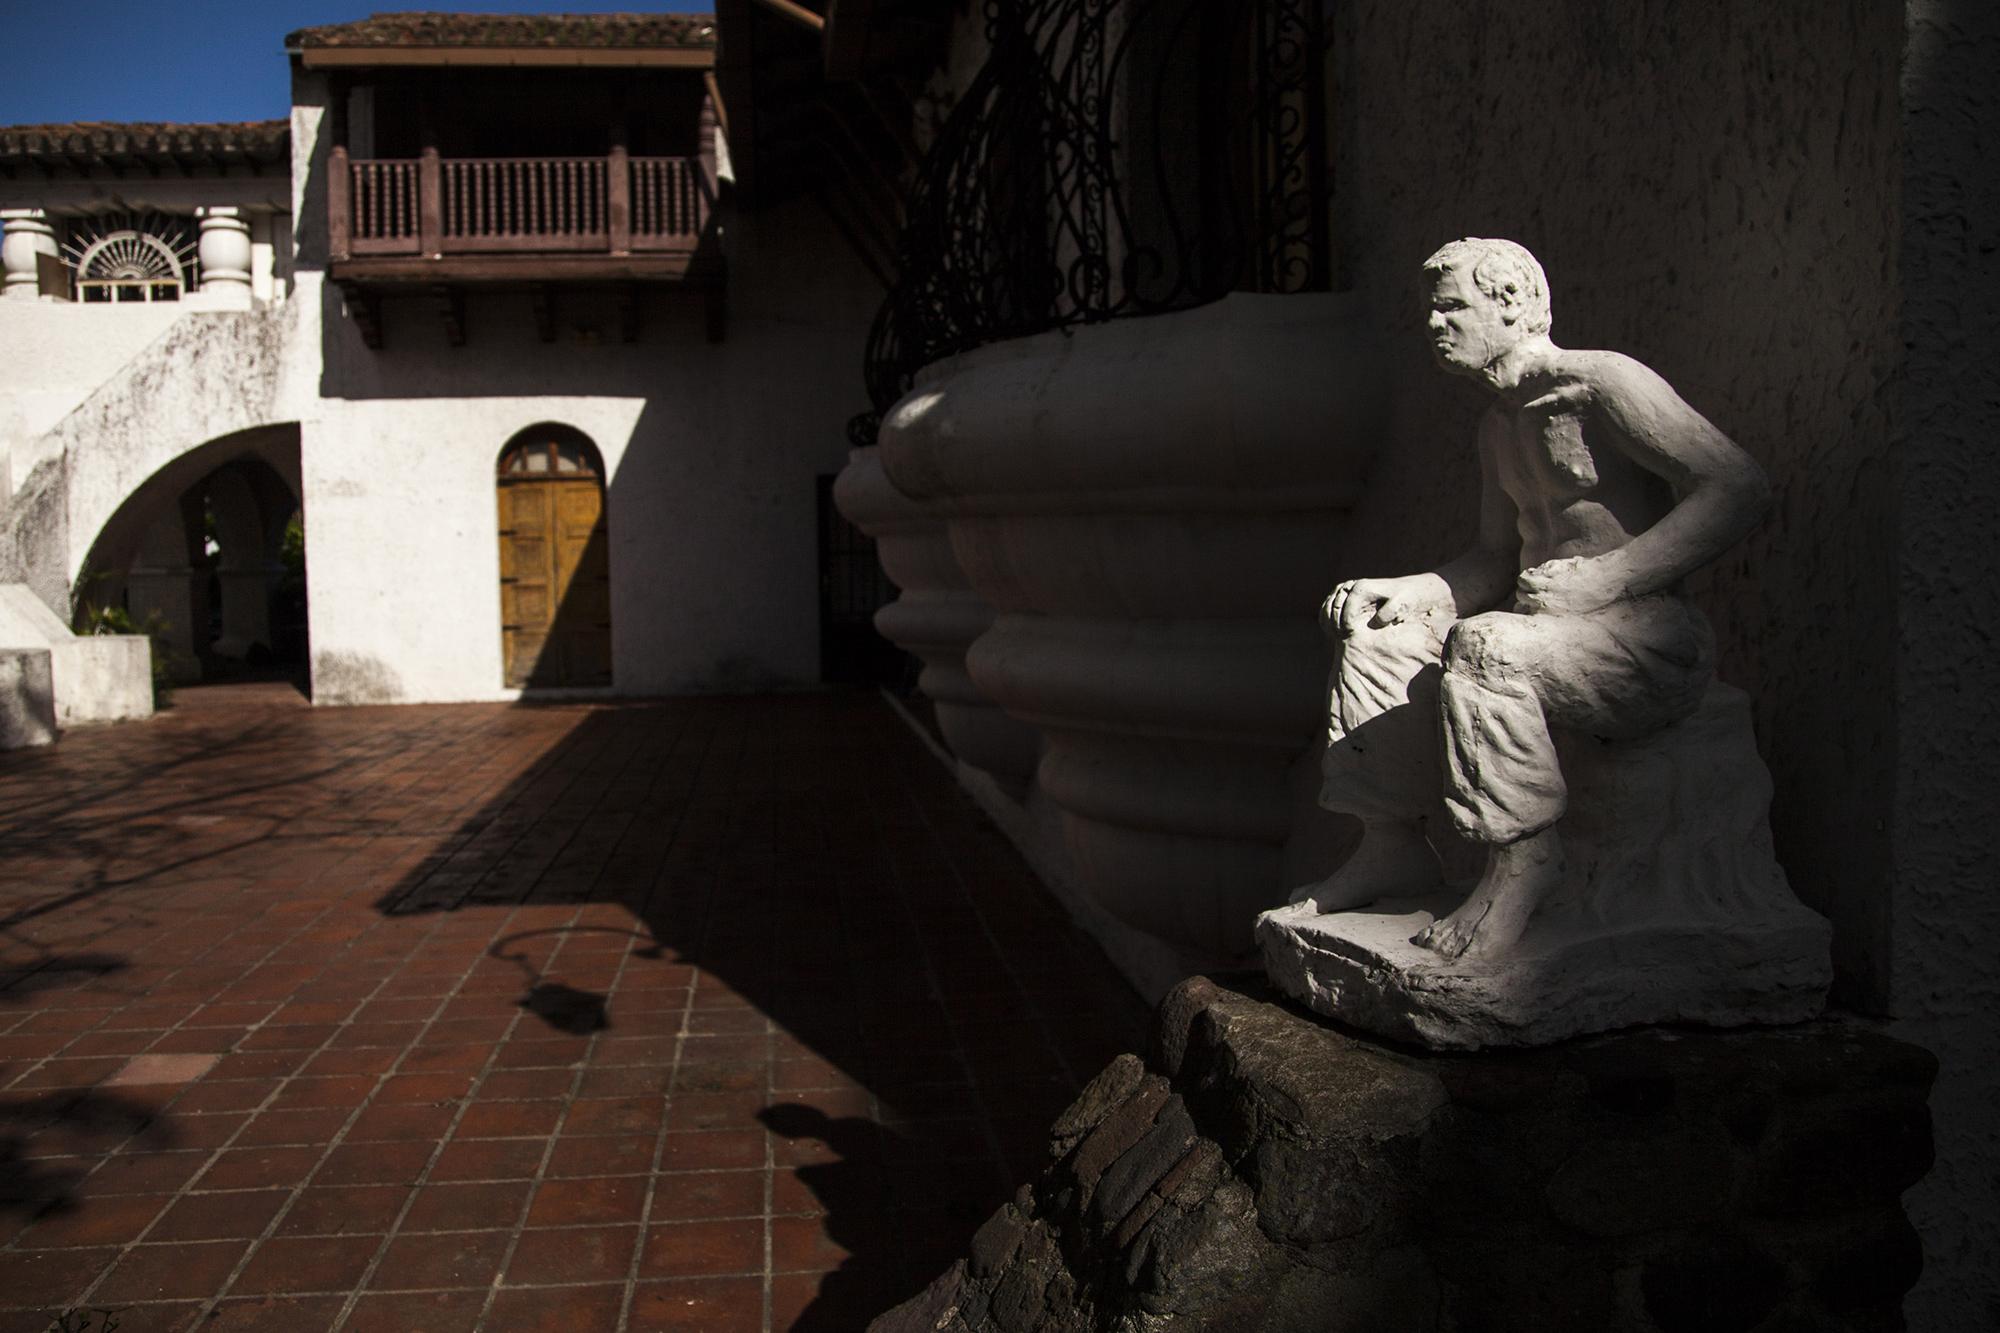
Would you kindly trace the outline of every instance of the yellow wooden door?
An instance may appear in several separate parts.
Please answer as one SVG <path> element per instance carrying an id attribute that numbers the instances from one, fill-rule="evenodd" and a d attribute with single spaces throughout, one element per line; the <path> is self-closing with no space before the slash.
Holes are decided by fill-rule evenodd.
<path id="1" fill-rule="evenodd" d="M 499 484 L 502 625 L 505 680 L 510 687 L 607 685 L 611 679 L 608 555 L 601 486 L 595 478 L 539 478 L 503 477 Z"/>

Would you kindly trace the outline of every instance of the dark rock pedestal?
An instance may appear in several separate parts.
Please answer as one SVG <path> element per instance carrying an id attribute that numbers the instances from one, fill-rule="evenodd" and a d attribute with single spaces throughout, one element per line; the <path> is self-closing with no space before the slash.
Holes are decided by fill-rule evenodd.
<path id="1" fill-rule="evenodd" d="M 1137 1330 L 1465 1331 L 1728 1333 L 1902 1329 L 1901 1300 L 1921 1269 L 1921 1248 L 1899 1199 L 1932 1163 L 1927 1093 L 1936 1068 L 1929 1053 L 1842 1021 L 1738 1032 L 1644 1029 L 1527 1051 L 1427 1054 L 1340 1032 L 1256 992 L 1190 978 L 1162 1002 L 1148 1063 L 1126 1054 L 1105 1069 L 1052 1128 L 1049 1166 L 979 1230 L 970 1252 L 921 1295 L 876 1320 L 873 1333 Z"/>

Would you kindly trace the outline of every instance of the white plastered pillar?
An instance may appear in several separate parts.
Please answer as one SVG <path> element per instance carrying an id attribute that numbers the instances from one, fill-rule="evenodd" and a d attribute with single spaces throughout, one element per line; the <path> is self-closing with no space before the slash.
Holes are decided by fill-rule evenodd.
<path id="1" fill-rule="evenodd" d="M 44 254 L 55 256 L 60 252 L 45 211 L 37 209 L 0 209 L 0 224 L 4 224 L 4 239 L 0 239 L 0 266 L 4 266 L 4 299 L 33 300 L 40 296 L 38 256 Z"/>

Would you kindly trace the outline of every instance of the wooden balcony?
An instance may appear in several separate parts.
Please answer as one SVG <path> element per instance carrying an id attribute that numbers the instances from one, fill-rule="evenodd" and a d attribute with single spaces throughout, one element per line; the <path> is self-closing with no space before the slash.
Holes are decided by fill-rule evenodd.
<path id="1" fill-rule="evenodd" d="M 433 151 L 415 159 L 354 159 L 337 146 L 332 151 L 328 190 L 330 276 L 341 283 L 633 281 L 707 282 L 721 279 L 721 262 L 712 230 L 717 184 L 707 163 L 700 157 L 634 157 L 615 147 L 606 157 L 441 158 Z"/>

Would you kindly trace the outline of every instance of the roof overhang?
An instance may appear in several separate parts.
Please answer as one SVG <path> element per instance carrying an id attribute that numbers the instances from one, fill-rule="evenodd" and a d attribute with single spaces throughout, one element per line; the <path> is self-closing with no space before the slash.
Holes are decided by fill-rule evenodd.
<path id="1" fill-rule="evenodd" d="M 308 46 L 297 52 L 305 68 L 430 67 L 638 68 L 708 70 L 715 66 L 714 49 L 558 47 L 499 47 L 477 46 L 418 47 Z"/>

